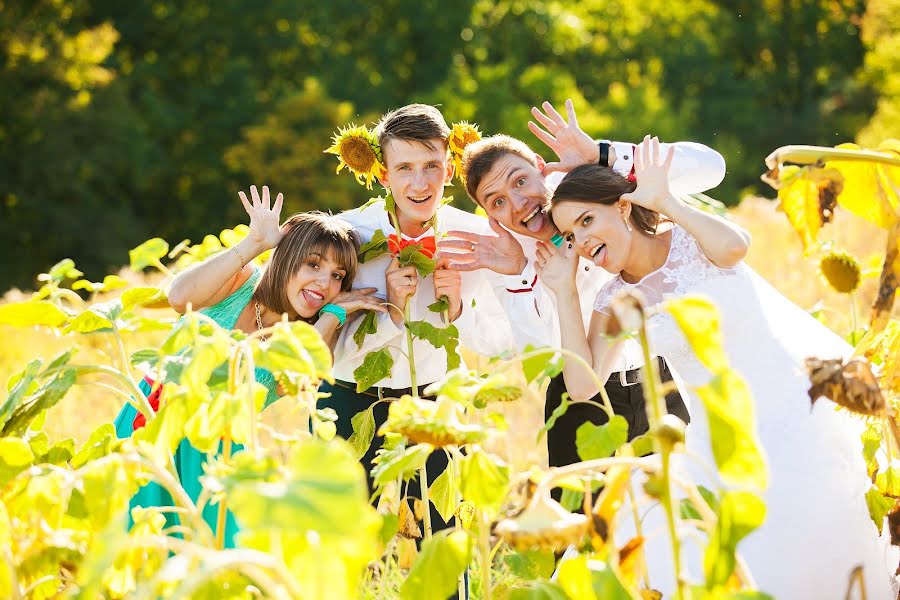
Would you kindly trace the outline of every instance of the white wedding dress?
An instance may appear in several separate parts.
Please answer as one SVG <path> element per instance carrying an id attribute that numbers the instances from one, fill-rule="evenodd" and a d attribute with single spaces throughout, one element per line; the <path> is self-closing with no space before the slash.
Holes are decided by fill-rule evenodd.
<path id="1" fill-rule="evenodd" d="M 765 523 L 741 542 L 737 551 L 746 561 L 759 589 L 779 599 L 844 598 L 850 573 L 858 565 L 863 565 L 868 599 L 898 598 L 892 574 L 898 563 L 898 548 L 889 546 L 888 535 L 879 537 L 867 511 L 864 495 L 870 486 L 861 452 L 861 422 L 850 413 L 837 411 L 832 403 L 822 399 L 811 409 L 803 361 L 807 356 L 832 357 L 849 355 L 851 348 L 841 339 L 779 293 L 743 263 L 732 269 L 719 269 L 708 260 L 693 237 L 679 226 L 674 226 L 667 263 L 634 285 L 616 277 L 600 289 L 594 309 L 606 313 L 614 297 L 627 287 L 641 291 L 651 309 L 647 327 L 652 353 L 665 357 L 683 391 L 688 390 L 692 419 L 686 434 L 687 455 L 677 454 L 675 469 L 714 491 L 724 486 L 691 455 L 715 469 L 703 403 L 691 390 L 708 382 L 711 376 L 696 358 L 670 313 L 651 310 L 665 300 L 696 293 L 712 300 L 720 310 L 722 335 L 730 366 L 746 380 L 753 394 L 758 435 L 767 458 L 770 485 L 763 495 L 767 509 Z M 662 509 L 657 504 L 644 519 L 644 534 L 651 536 L 645 548 L 652 586 L 671 596 L 674 580 L 669 543 Z M 686 524 L 683 539 L 683 568 L 691 580 L 703 580 L 702 560 L 705 536 L 693 535 Z"/>

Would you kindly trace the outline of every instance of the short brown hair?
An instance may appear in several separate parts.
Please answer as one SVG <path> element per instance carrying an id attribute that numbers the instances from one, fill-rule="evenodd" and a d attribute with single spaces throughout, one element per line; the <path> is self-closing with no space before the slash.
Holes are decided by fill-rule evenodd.
<path id="1" fill-rule="evenodd" d="M 466 191 L 469 196 L 476 204 L 481 205 L 476 196 L 476 192 L 483 178 L 489 173 L 496 162 L 504 156 L 511 154 L 521 157 L 537 168 L 537 155 L 526 143 L 510 136 L 501 134 L 487 137 L 466 146 L 462 159 L 460 175 L 465 182 Z"/>
<path id="2" fill-rule="evenodd" d="M 423 104 L 410 104 L 389 112 L 382 117 L 377 124 L 374 131 L 383 152 L 387 142 L 393 139 L 419 142 L 434 151 L 431 140 L 440 139 L 446 142 L 450 135 L 451 130 L 441 112 L 434 106 Z"/>
<path id="3" fill-rule="evenodd" d="M 577 167 L 567 174 L 556 189 L 552 199 L 552 205 L 566 201 L 575 201 L 610 206 L 616 204 L 623 194 L 633 192 L 636 188 L 636 183 L 615 172 L 610 168 L 594 164 L 586 164 Z M 655 234 L 661 219 L 659 213 L 634 204 L 632 204 L 629 220 L 638 231 L 650 235 Z"/>
<path id="4" fill-rule="evenodd" d="M 359 240 L 349 224 L 337 217 L 320 211 L 293 214 L 285 223 L 290 227 L 276 248 L 255 289 L 253 298 L 274 312 L 295 315 L 287 296 L 286 291 L 288 281 L 311 255 L 330 256 L 346 271 L 341 287 L 342 291 L 349 291 L 358 267 L 357 254 L 359 247 Z"/>

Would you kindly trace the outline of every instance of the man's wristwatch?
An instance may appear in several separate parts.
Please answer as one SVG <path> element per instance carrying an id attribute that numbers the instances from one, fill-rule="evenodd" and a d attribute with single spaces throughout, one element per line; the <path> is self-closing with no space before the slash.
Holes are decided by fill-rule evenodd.
<path id="1" fill-rule="evenodd" d="M 609 143 L 602 141 L 598 141 L 599 152 L 599 156 L 598 165 L 605 167 L 609 167 Z"/>

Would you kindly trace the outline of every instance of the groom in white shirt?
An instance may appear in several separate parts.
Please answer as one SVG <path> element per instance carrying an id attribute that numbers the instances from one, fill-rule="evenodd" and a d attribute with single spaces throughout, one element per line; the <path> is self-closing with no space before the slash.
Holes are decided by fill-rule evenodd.
<path id="1" fill-rule="evenodd" d="M 456 252 L 449 266 L 463 272 L 487 268 L 505 277 L 508 296 L 505 303 L 518 346 L 560 346 L 555 297 L 541 286 L 533 268 L 535 241 L 563 243 L 561 235 L 545 211 L 556 184 L 564 173 L 581 164 L 600 163 L 627 177 L 633 172 L 634 144 L 593 140 L 579 128 L 571 102 L 567 102 L 568 122 L 548 103 L 544 103 L 544 113 L 534 108 L 533 115 L 547 130 L 529 122 L 531 131 L 559 155 L 559 162 L 547 164 L 522 141 L 503 135 L 489 137 L 466 147 L 462 167 L 467 193 L 488 215 L 493 234 L 486 236 L 464 231 L 450 231 L 447 236 L 458 238 L 440 243 L 442 253 Z M 629 340 L 605 388 L 615 412 L 627 419 L 629 440 L 649 430 L 641 384 L 643 359 L 639 345 Z M 676 142 L 670 178 L 673 191 L 679 194 L 699 193 L 719 185 L 725 174 L 725 163 L 720 154 L 704 145 L 690 142 Z M 576 429 L 585 422 L 606 423 L 607 414 L 593 404 L 572 404 L 548 433 L 549 466 L 561 466 L 580 461 L 576 446 Z M 602 284 L 611 276 L 582 258 L 577 281 L 585 325 L 589 323 L 594 299 Z M 549 383 L 545 407 L 545 420 L 561 405 L 565 386 L 560 374 Z M 666 397 L 668 411 L 687 423 L 691 417 L 679 393 L 673 392 Z M 672 380 L 663 360 L 657 358 L 664 381 Z"/>

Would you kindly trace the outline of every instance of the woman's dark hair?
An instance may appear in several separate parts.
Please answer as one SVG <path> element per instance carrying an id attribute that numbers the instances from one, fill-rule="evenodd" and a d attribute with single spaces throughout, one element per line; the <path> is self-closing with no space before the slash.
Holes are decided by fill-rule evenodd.
<path id="1" fill-rule="evenodd" d="M 257 284 L 253 298 L 274 312 L 293 315 L 293 310 L 286 294 L 287 283 L 311 255 L 330 257 L 344 269 L 346 273 L 341 284 L 341 291 L 350 291 L 358 267 L 357 254 L 359 247 L 359 240 L 349 224 L 337 217 L 320 211 L 312 211 L 293 215 L 284 223 L 290 227 L 275 249 L 270 261 Z"/>
<path id="2" fill-rule="evenodd" d="M 616 173 L 610 168 L 594 164 L 585 164 L 577 167 L 567 174 L 556 189 L 552 199 L 552 205 L 567 201 L 576 201 L 610 206 L 616 204 L 623 194 L 633 192 L 636 188 L 636 183 Z M 661 220 L 658 212 L 632 204 L 629 221 L 639 232 L 650 235 L 654 235 Z"/>

